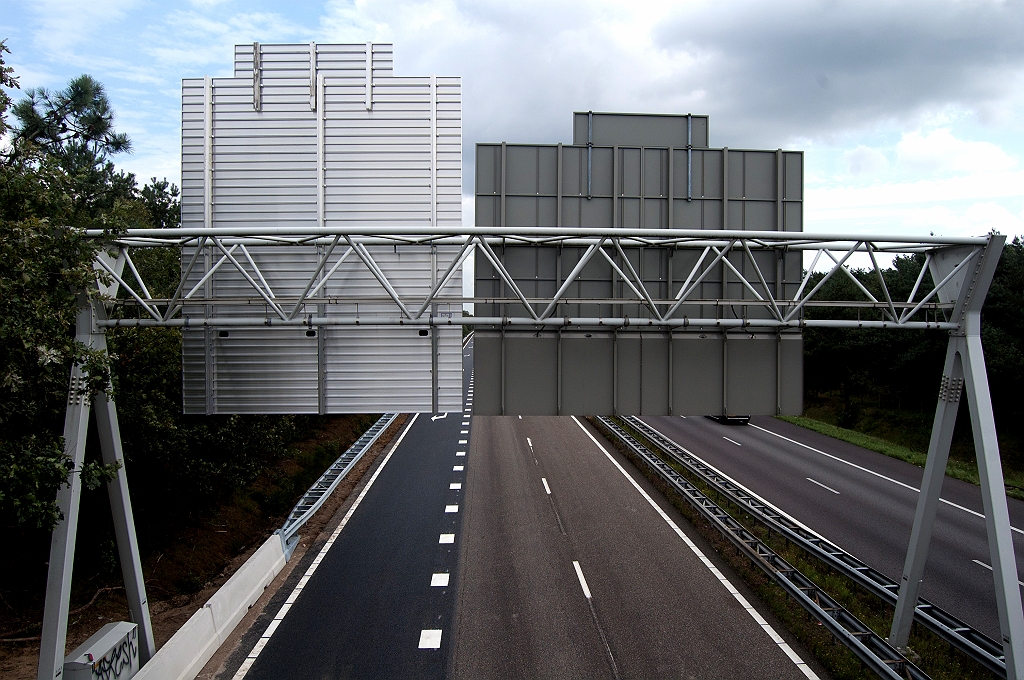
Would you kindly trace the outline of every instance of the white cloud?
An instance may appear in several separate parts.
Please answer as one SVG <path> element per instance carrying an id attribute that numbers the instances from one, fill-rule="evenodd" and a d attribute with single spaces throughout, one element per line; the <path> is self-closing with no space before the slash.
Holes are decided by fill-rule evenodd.
<path id="1" fill-rule="evenodd" d="M 991 202 L 973 203 L 961 212 L 944 205 L 933 206 L 912 211 L 905 216 L 904 223 L 911 228 L 927 228 L 943 235 L 977 236 L 994 230 L 1004 234 L 1014 235 L 1024 233 L 1024 217 L 1014 214 L 1004 206 Z"/>
<path id="2" fill-rule="evenodd" d="M 69 53 L 72 49 L 95 40 L 98 35 L 109 34 L 107 29 L 110 24 L 121 21 L 136 4 L 138 0 L 90 0 L 86 3 L 79 0 L 37 0 L 30 3 L 31 11 L 37 17 L 34 41 L 37 47 L 50 52 L 53 57 Z"/>
<path id="3" fill-rule="evenodd" d="M 851 174 L 856 175 L 873 175 L 888 169 L 889 165 L 888 159 L 880 150 L 863 145 L 859 145 L 854 149 L 844 152 L 843 157 Z"/>
<path id="4" fill-rule="evenodd" d="M 864 206 L 901 205 L 945 202 L 951 200 L 977 200 L 1021 197 L 1024 192 L 1024 171 L 983 173 L 954 177 L 874 184 L 867 186 L 808 187 L 805 207 L 810 210 L 846 210 Z"/>
<path id="5" fill-rule="evenodd" d="M 1007 170 L 1017 165 L 1017 161 L 998 146 L 989 142 L 966 141 L 956 138 L 948 127 L 924 132 L 919 130 L 905 133 L 896 147 L 898 163 L 910 171 L 922 173 L 971 172 L 987 172 Z"/>

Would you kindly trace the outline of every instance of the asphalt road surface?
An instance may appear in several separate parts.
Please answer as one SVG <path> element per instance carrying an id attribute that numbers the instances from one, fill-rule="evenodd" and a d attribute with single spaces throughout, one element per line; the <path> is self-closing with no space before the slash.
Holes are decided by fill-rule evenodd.
<path id="1" fill-rule="evenodd" d="M 463 499 L 463 480 L 471 418 L 451 412 L 439 418 L 420 413 L 390 457 L 380 464 L 364 495 L 308 579 L 299 580 L 299 589 L 288 598 L 293 601 L 281 621 L 262 633 L 264 645 L 244 675 L 247 680 L 378 678 L 444 678 L 449 667 Z M 467 368 L 464 386 L 471 393 L 472 379 Z"/>
<path id="2" fill-rule="evenodd" d="M 724 582 L 665 519 L 670 517 L 682 531 L 693 532 L 667 503 L 647 500 L 658 496 L 625 459 L 605 452 L 574 418 L 508 416 L 475 418 L 468 473 L 452 678 L 805 678 L 776 633 L 768 633 Z"/>
<path id="3" fill-rule="evenodd" d="M 774 621 L 730 572 L 635 469 L 581 421 L 571 418 L 470 417 L 473 395 L 470 350 L 465 351 L 465 411 L 436 418 L 421 413 L 375 471 L 356 504 L 319 554 L 309 553 L 270 605 L 276 620 L 248 633 L 235 658 L 248 656 L 234 678 L 264 679 L 385 678 L 800 678 L 816 676 Z"/>
<path id="4" fill-rule="evenodd" d="M 922 468 L 768 417 L 754 417 L 749 426 L 727 426 L 702 417 L 648 417 L 644 420 L 699 457 L 879 571 L 898 581 L 901 577 L 923 472 Z M 944 484 L 921 595 L 998 641 L 999 637 L 993 582 L 979 486 L 946 477 Z M 1024 502 L 1008 499 L 1018 570 L 1024 550 Z"/>

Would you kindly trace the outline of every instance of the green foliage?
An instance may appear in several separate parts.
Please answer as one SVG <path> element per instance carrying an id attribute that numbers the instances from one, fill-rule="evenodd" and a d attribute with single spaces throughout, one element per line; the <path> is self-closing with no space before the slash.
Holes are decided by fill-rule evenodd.
<path id="1" fill-rule="evenodd" d="M 43 88 L 31 88 L 25 91 L 27 98 L 18 102 L 12 109 L 20 124 L 16 131 L 16 141 L 31 141 L 43 147 L 48 153 L 67 160 L 69 164 L 85 162 L 90 166 L 106 160 L 108 155 L 131 151 L 131 142 L 126 134 L 115 132 L 113 125 L 114 115 L 102 85 L 90 76 L 84 74 L 71 80 L 66 88 L 58 92 L 51 92 Z"/>
<path id="2" fill-rule="evenodd" d="M 0 524 L 7 526 L 31 526 L 48 529 L 61 517 L 55 501 L 56 492 L 72 472 L 61 434 L 71 364 L 82 364 L 87 377 L 87 393 L 109 389 L 110 368 L 107 357 L 75 340 L 73 330 L 78 310 L 96 279 L 92 263 L 102 244 L 84 237 L 82 228 L 101 228 L 112 234 L 149 220 L 145 203 L 138 197 L 133 175 L 115 172 L 106 155 L 125 148 L 126 138 L 113 132 L 108 104 L 98 83 L 80 78 L 59 95 L 29 90 L 30 99 L 15 104 L 14 111 L 21 124 L 15 130 L 13 151 L 0 156 L 0 449 Z M 52 133 L 53 139 L 37 144 L 43 133 L 31 132 L 26 119 L 40 101 L 44 103 L 39 119 L 51 126 L 62 120 L 75 127 L 75 133 Z M 86 488 L 94 488 L 112 475 L 113 469 L 90 462 L 78 471 Z M 4 86 L 17 85 L 9 67 L 0 67 Z M 0 101 L 0 113 L 5 111 L 9 100 Z"/>
<path id="3" fill-rule="evenodd" d="M 69 474 L 70 461 L 64 453 L 60 429 L 62 412 L 66 401 L 71 363 L 84 364 L 91 390 L 107 389 L 109 370 L 105 356 L 77 342 L 71 332 L 79 303 L 78 293 L 95 280 L 91 264 L 98 245 L 83 238 L 81 231 L 61 226 L 46 214 L 60 215 L 65 202 L 54 187 L 60 183 L 48 181 L 50 168 L 44 163 L 40 169 L 18 164 L 0 166 L 0 234 L 0 432 L 0 511 L 9 523 L 50 527 L 59 517 L 54 498 L 57 488 Z"/>
<path id="4" fill-rule="evenodd" d="M 6 45 L 6 39 L 0 42 L 0 137 L 4 136 L 9 128 L 6 119 L 6 113 L 10 107 L 11 103 L 10 96 L 2 89 L 3 87 L 17 89 L 19 86 L 18 80 L 13 74 L 13 68 L 5 65 L 3 57 L 3 53 L 10 53 L 9 49 Z"/>
<path id="5" fill-rule="evenodd" d="M 862 431 L 880 408 L 893 413 L 911 410 L 928 416 L 934 412 L 936 395 L 949 335 L 940 331 L 890 331 L 879 329 L 848 330 L 805 328 L 805 388 L 808 404 L 830 401 L 835 425 Z M 997 425 L 1008 476 L 1016 477 L 1012 470 L 1023 465 L 1016 442 L 1024 433 L 1024 402 L 1017 388 L 1024 376 L 1024 243 L 1018 238 L 1006 244 L 982 313 L 982 339 Z M 882 272 L 894 300 L 907 300 L 924 263 L 923 255 L 896 258 L 893 267 Z M 866 299 L 849 277 L 837 273 L 826 284 L 815 298 L 823 300 Z M 968 451 L 963 461 L 951 460 L 951 465 L 967 462 L 968 468 L 973 465 L 966 402 L 960 413 L 954 448 Z M 854 276 L 879 299 L 884 299 L 874 271 L 854 271 Z M 927 272 L 914 301 L 919 301 L 932 284 Z M 860 311 L 860 319 L 881 319 L 881 311 Z M 936 320 L 936 312 L 919 312 L 915 320 Z M 964 468 L 962 478 L 976 477 L 976 470 Z M 859 318 L 856 310 L 846 310 L 846 318 Z M 822 274 L 814 275 L 811 286 L 821 280 Z M 807 318 L 813 318 L 817 310 L 808 309 Z"/>

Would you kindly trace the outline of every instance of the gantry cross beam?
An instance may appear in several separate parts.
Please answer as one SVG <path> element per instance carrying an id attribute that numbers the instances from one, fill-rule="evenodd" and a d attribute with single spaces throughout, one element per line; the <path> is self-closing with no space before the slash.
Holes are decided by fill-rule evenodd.
<path id="1" fill-rule="evenodd" d="M 950 317 L 964 270 L 992 245 L 992 238 L 956 238 L 794 233 L 580 228 L 407 228 L 350 227 L 294 230 L 272 228 L 136 229 L 113 241 L 132 275 L 118 276 L 108 264 L 99 264 L 128 294 L 118 305 L 138 308 L 140 314 L 101 322 L 101 326 L 150 326 L 345 325 L 376 324 L 565 327 L 569 326 L 746 327 L 766 328 L 855 327 L 957 330 L 959 323 Z M 558 288 L 547 295 L 525 295 L 523 281 L 505 263 L 500 253 L 515 247 L 573 248 L 581 252 L 571 271 L 557 282 Z M 130 257 L 131 248 L 176 247 L 184 250 L 182 283 L 169 299 L 155 298 Z M 432 247 L 441 259 L 438 278 L 402 288 L 391 281 L 397 272 L 381 265 L 374 256 L 381 245 L 403 250 Z M 269 285 L 257 253 L 265 247 L 305 247 L 311 255 L 301 288 L 283 291 Z M 631 255 L 639 249 L 697 253 L 684 278 L 659 292 L 638 270 Z M 470 254 L 495 270 L 507 293 L 501 296 L 464 296 L 445 291 Z M 927 259 L 907 301 L 894 299 L 882 274 L 878 256 L 923 253 Z M 624 285 L 624 295 L 583 296 L 570 290 L 586 277 L 587 266 L 599 261 Z M 570 316 L 556 313 L 561 305 L 636 303 L 644 312 L 633 316 Z M 502 304 L 512 311 L 499 317 L 437 317 L 427 312 L 434 303 L 460 309 L 463 303 Z M 791 257 L 813 252 L 812 264 L 790 281 L 764 266 L 772 258 Z M 247 284 L 249 294 L 209 295 L 206 285 L 216 274 L 231 271 Z M 260 313 L 234 314 L 229 318 L 197 318 L 183 313 L 189 305 L 243 305 Z M 848 277 L 862 294 L 854 300 L 821 300 L 817 296 L 835 275 Z M 374 294 L 348 289 L 338 272 L 359 266 L 380 285 Z M 742 288 L 741 297 L 707 296 L 700 284 L 722 278 L 722 271 Z M 855 256 L 866 258 L 882 292 L 875 296 L 852 273 Z M 743 312 L 707 318 L 685 313 L 689 308 L 730 307 Z M 351 314 L 323 315 L 315 311 L 324 304 L 338 310 L 350 305 Z M 829 310 L 863 310 L 866 318 L 852 319 Z M 212 265 L 195 277 L 204 253 L 213 254 Z M 824 276 L 811 286 L 812 274 L 827 263 Z M 354 311 L 357 304 L 374 304 L 368 315 Z M 932 283 L 925 285 L 925 272 L 932 272 Z M 817 309 L 813 319 L 805 316 L 808 308 Z"/>

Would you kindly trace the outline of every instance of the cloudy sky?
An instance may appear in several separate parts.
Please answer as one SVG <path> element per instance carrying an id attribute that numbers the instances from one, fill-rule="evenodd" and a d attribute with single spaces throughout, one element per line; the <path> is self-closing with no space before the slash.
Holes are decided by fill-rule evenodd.
<path id="1" fill-rule="evenodd" d="M 9 0 L 0 18 L 0 39 L 6 38 L 22 87 L 61 88 L 71 77 L 88 72 L 106 85 L 118 116 L 117 126 L 132 137 L 136 151 L 118 163 L 143 179 L 156 176 L 179 181 L 180 78 L 231 75 L 232 44 L 254 42 L 393 42 L 396 75 L 462 75 L 466 166 L 477 141 L 570 142 L 571 110 L 710 113 L 712 146 L 800 149 L 806 151 L 806 230 L 976 235 L 995 229 L 1010 235 L 1024 234 L 1024 2 L 979 0 L 936 1 L 816 0 L 658 2 L 645 0 L 570 2 L 551 0 L 421 2 L 382 0 L 274 3 L 261 0 L 196 0 L 168 3 L 151 0 Z"/>

